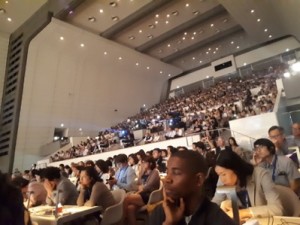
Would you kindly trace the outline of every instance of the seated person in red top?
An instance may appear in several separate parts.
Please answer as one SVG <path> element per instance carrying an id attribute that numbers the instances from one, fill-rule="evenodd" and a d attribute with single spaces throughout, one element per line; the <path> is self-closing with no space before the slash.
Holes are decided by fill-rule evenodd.
<path id="1" fill-rule="evenodd" d="M 164 181 L 164 197 L 163 204 L 156 207 L 149 217 L 149 225 L 187 225 L 185 224 L 194 225 L 206 225 L 210 224 L 217 225 L 233 225 L 236 223 L 230 218 L 215 204 L 208 200 L 203 190 L 203 186 L 208 168 L 203 157 L 197 152 L 185 150 L 173 153 L 168 162 L 167 175 Z"/>
<path id="2" fill-rule="evenodd" d="M 155 159 L 149 156 L 146 156 L 142 161 L 142 171 L 138 179 L 138 192 L 131 194 L 127 195 L 124 202 L 125 215 L 127 216 L 129 225 L 133 225 L 137 224 L 135 215 L 137 210 L 141 207 L 147 204 L 151 192 L 158 189 L 160 184 L 160 179 L 158 170 L 156 168 L 156 164 Z"/>

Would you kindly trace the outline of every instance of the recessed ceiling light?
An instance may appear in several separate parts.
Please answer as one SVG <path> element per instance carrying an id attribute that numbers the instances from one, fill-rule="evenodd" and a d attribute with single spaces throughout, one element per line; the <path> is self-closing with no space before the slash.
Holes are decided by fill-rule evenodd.
<path id="1" fill-rule="evenodd" d="M 107 52 L 105 50 L 104 55 L 107 55 Z"/>
<path id="2" fill-rule="evenodd" d="M 119 17 L 117 16 L 113 16 L 110 18 L 114 21 L 118 21 L 119 19 Z"/>
<path id="3" fill-rule="evenodd" d="M 254 13 L 256 11 L 253 9 L 249 12 Z"/>
<path id="4" fill-rule="evenodd" d="M 166 46 L 171 47 L 171 45 L 169 44 Z"/>
<path id="5" fill-rule="evenodd" d="M 195 60 L 197 58 L 193 57 L 192 56 L 192 60 Z"/>
<path id="6" fill-rule="evenodd" d="M 155 21 L 155 24 L 158 24 L 158 21 Z"/>
<path id="7" fill-rule="evenodd" d="M 288 48 L 284 51 L 288 52 L 290 49 Z"/>
<path id="8" fill-rule="evenodd" d="M 227 23 L 228 21 L 228 19 L 226 18 L 225 19 L 224 18 L 222 22 L 224 23 Z"/>
<path id="9" fill-rule="evenodd" d="M 142 33 L 142 30 L 140 28 L 139 33 Z"/>
<path id="10" fill-rule="evenodd" d="M 194 36 L 193 37 L 192 35 L 191 40 L 194 40 Z"/>
<path id="11" fill-rule="evenodd" d="M 0 8 L 0 14 L 2 14 L 6 13 L 6 10 L 4 8 Z"/>
<path id="12" fill-rule="evenodd" d="M 234 41 L 231 41 L 231 44 L 234 44 Z"/>
<path id="13" fill-rule="evenodd" d="M 270 38 L 272 38 L 272 35 L 267 36 Z"/>
<path id="14" fill-rule="evenodd" d="M 167 14 L 166 17 L 169 18 L 170 16 L 170 14 Z"/>
<path id="15" fill-rule="evenodd" d="M 160 75 L 161 74 L 164 72 L 160 71 Z"/>
<path id="16" fill-rule="evenodd" d="M 151 67 L 147 66 L 147 70 L 151 69 L 149 68 Z"/>
<path id="17" fill-rule="evenodd" d="M 187 32 L 184 32 L 185 37 L 187 34 Z"/>
<path id="18" fill-rule="evenodd" d="M 81 43 L 80 46 L 83 47 L 85 46 L 84 43 Z"/>
<path id="19" fill-rule="evenodd" d="M 120 60 L 122 60 L 122 57 L 117 58 Z"/>
<path id="20" fill-rule="evenodd" d="M 269 30 L 266 28 L 265 27 L 264 32 L 267 32 Z"/>
<path id="21" fill-rule="evenodd" d="M 117 5 L 118 4 L 114 1 L 113 1 L 108 4 L 112 7 L 116 7 Z"/>
<path id="22" fill-rule="evenodd" d="M 210 27 L 214 27 L 214 24 L 210 24 Z"/>
<path id="23" fill-rule="evenodd" d="M 185 40 L 185 37 L 182 37 L 182 40 Z"/>
<path id="24" fill-rule="evenodd" d="M 209 52 L 206 52 L 206 54 L 209 54 Z"/>
<path id="25" fill-rule="evenodd" d="M 248 65 L 246 64 L 248 63 L 243 63 L 244 66 Z"/>
<path id="26" fill-rule="evenodd" d="M 64 37 L 62 36 L 61 35 L 60 40 L 64 40 Z"/>
<path id="27" fill-rule="evenodd" d="M 89 17 L 88 20 L 90 22 L 95 22 L 96 20 L 96 18 L 94 17 Z"/>
<path id="28" fill-rule="evenodd" d="M 199 63 L 203 63 L 202 62 L 200 59 Z"/>
<path id="29" fill-rule="evenodd" d="M 64 124 L 62 122 L 60 126 L 63 127 L 64 127 Z"/>
<path id="30" fill-rule="evenodd" d="M 74 13 L 71 9 L 68 13 L 70 15 Z"/>
<path id="31" fill-rule="evenodd" d="M 189 7 L 189 3 L 187 3 L 186 2 L 185 7 Z"/>
<path id="32" fill-rule="evenodd" d="M 7 21 L 11 22 L 13 20 L 9 17 L 8 16 Z"/>
<path id="33" fill-rule="evenodd" d="M 169 78 L 171 75 L 172 74 L 168 74 Z"/>
<path id="34" fill-rule="evenodd" d="M 215 32 L 218 33 L 221 31 L 218 29 L 216 29 Z"/>
<path id="35" fill-rule="evenodd" d="M 259 18 L 258 17 L 257 22 L 260 22 L 262 20 Z"/>
<path id="36" fill-rule="evenodd" d="M 198 32 L 193 32 L 193 35 L 196 35 L 197 33 Z"/>
<path id="37" fill-rule="evenodd" d="M 134 65 L 139 66 L 139 63 L 138 62 Z"/>
<path id="38" fill-rule="evenodd" d="M 82 131 L 82 128 L 79 128 L 79 131 Z"/>
<path id="39" fill-rule="evenodd" d="M 158 18 L 159 18 L 159 14 L 156 14 L 155 17 Z"/>
<path id="40" fill-rule="evenodd" d="M 99 12 L 102 13 L 105 11 L 103 9 L 99 9 Z"/>
<path id="41" fill-rule="evenodd" d="M 149 24 L 148 26 L 149 28 L 154 29 L 155 27 L 155 25 L 153 24 Z"/>
<path id="42" fill-rule="evenodd" d="M 209 78 L 209 76 L 206 76 L 206 78 Z"/>
<path id="43" fill-rule="evenodd" d="M 198 15 L 199 13 L 199 11 L 197 10 L 195 11 L 193 11 L 194 16 L 195 15 Z"/>
<path id="44" fill-rule="evenodd" d="M 10 2 L 6 1 L 4 2 L 7 4 Z"/>
<path id="45" fill-rule="evenodd" d="M 220 49 L 217 47 L 216 50 L 217 51 Z"/>
<path id="46" fill-rule="evenodd" d="M 130 40 L 134 40 L 135 38 L 135 36 L 130 36 L 128 37 Z"/>
<path id="47" fill-rule="evenodd" d="M 152 36 L 151 34 L 147 36 L 149 38 L 147 39 L 152 39 L 153 38 L 153 34 Z"/>
<path id="48" fill-rule="evenodd" d="M 211 48 L 208 48 L 208 51 L 211 51 Z"/>
<path id="49" fill-rule="evenodd" d="M 168 22 L 170 21 L 165 21 L 166 24 L 170 23 Z"/>
<path id="50" fill-rule="evenodd" d="M 176 16 L 180 13 L 177 11 L 178 10 L 174 11 L 171 13 L 173 16 Z"/>
<path id="51" fill-rule="evenodd" d="M 216 51 L 214 51 L 213 54 L 216 54 Z"/>
<path id="52" fill-rule="evenodd" d="M 180 86 L 178 86 L 175 88 L 180 88 Z"/>
<path id="53" fill-rule="evenodd" d="M 235 48 L 239 49 L 241 47 L 238 46 Z"/>

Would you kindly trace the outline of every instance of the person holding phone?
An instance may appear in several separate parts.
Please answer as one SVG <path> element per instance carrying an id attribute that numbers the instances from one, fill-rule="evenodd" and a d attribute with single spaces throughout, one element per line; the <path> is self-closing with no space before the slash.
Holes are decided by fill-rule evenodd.
<path id="1" fill-rule="evenodd" d="M 230 218 L 215 204 L 211 202 L 206 196 L 203 186 L 208 168 L 203 157 L 198 152 L 185 150 L 187 151 L 180 151 L 173 154 L 168 161 L 167 176 L 165 176 L 163 193 L 164 196 L 163 203 L 155 208 L 151 214 L 149 220 L 149 224 L 154 225 L 202 225 L 212 224 L 217 225 L 236 225 L 236 223 Z"/>

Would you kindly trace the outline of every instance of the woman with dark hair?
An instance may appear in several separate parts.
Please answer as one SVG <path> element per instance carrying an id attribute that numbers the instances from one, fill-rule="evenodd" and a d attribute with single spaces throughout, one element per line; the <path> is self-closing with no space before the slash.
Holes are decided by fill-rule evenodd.
<path id="1" fill-rule="evenodd" d="M 132 166 L 132 169 L 134 169 L 136 175 L 138 176 L 140 171 L 140 165 L 138 164 L 139 162 L 139 160 L 137 156 L 135 155 L 137 154 L 130 154 L 128 157 L 128 163 L 131 168 Z"/>
<path id="2" fill-rule="evenodd" d="M 234 137 L 230 137 L 228 140 L 228 142 L 233 152 L 234 152 L 242 158 L 244 158 L 244 156 L 243 152 L 237 143 Z"/>
<path id="3" fill-rule="evenodd" d="M 96 161 L 96 163 L 95 168 L 98 173 L 98 177 L 103 180 L 103 181 L 109 189 L 110 189 L 110 188 L 109 184 L 106 184 L 107 180 L 109 180 L 110 176 L 109 171 L 109 166 L 107 162 L 108 161 L 100 160 L 102 159 Z"/>
<path id="4" fill-rule="evenodd" d="M 136 223 L 136 213 L 139 208 L 147 204 L 151 192 L 155 190 L 159 189 L 160 183 L 160 179 L 158 170 L 156 168 L 156 162 L 154 158 L 149 156 L 147 156 L 143 159 L 142 164 L 142 173 L 139 175 L 138 182 L 139 185 L 138 190 L 136 193 L 127 195 L 124 202 L 125 215 L 127 215 L 129 225 L 135 225 Z"/>
<path id="5" fill-rule="evenodd" d="M 219 177 L 219 182 L 218 186 L 236 186 L 237 194 L 240 204 L 240 208 L 239 213 L 241 221 L 244 221 L 252 217 L 267 217 L 271 215 L 275 216 L 279 216 L 283 214 L 283 208 L 279 197 L 279 193 L 276 191 L 274 183 L 272 182 L 270 174 L 262 168 L 253 166 L 242 159 L 235 153 L 231 151 L 222 151 L 217 159 L 215 170 Z M 212 201 L 221 205 L 221 207 L 228 215 L 232 217 L 232 213 L 231 202 L 226 194 L 220 194 L 216 192 Z"/>
<path id="6" fill-rule="evenodd" d="M 80 206 L 101 206 L 104 211 L 106 208 L 115 204 L 115 201 L 111 192 L 98 176 L 98 174 L 94 167 L 85 167 L 85 168 L 81 170 L 80 177 L 80 187 L 81 185 L 80 193 L 77 200 L 77 205 Z"/>

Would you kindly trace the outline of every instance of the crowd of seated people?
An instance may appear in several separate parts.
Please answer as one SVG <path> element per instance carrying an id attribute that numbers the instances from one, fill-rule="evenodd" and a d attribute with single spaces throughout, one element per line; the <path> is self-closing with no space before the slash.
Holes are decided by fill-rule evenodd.
<path id="1" fill-rule="evenodd" d="M 70 205 L 101 206 L 101 210 L 90 216 L 80 218 L 80 225 L 92 220 L 100 224 L 103 211 L 116 203 L 110 191 L 123 188 L 127 193 L 124 202 L 124 224 L 137 225 L 137 214 L 140 208 L 147 205 L 151 193 L 159 189 L 162 181 L 163 187 L 161 203 L 151 209 L 151 213 L 148 217 L 150 224 L 181 224 L 187 217 L 190 224 L 205 224 L 209 223 L 218 224 L 236 224 L 233 220 L 233 211 L 230 196 L 218 191 L 221 186 L 236 186 L 236 193 L 239 200 L 239 213 L 240 221 L 244 222 L 251 218 L 259 218 L 273 216 L 300 216 L 300 175 L 297 162 L 290 158 L 288 147 L 295 145 L 300 139 L 300 123 L 293 123 L 292 128 L 293 135 L 286 138 L 283 128 L 276 126 L 270 127 L 268 133 L 269 139 L 261 138 L 254 141 L 252 154 L 250 158 L 244 155 L 245 150 L 239 146 L 236 140 L 232 136 L 226 140 L 219 136 L 214 139 L 208 136 L 193 144 L 193 149 L 189 150 L 183 146 L 175 147 L 169 146 L 165 149 L 155 149 L 145 152 L 141 150 L 132 155 L 119 154 L 106 160 L 90 161 L 73 163 L 69 166 L 61 164 L 59 168 L 49 167 L 38 170 L 34 168 L 21 174 L 17 169 L 13 175 L 11 181 L 6 180 L 0 172 L 0 180 L 7 183 L 0 187 L 0 195 L 3 196 L 3 188 L 6 184 L 19 194 L 21 199 L 14 204 L 27 200 L 27 204 L 13 208 L 8 205 L 0 205 L 1 209 L 0 216 L 4 209 L 9 210 L 17 215 L 24 214 L 22 218 L 30 222 L 30 214 L 26 208 L 46 204 L 51 205 L 55 204 Z M 5 212 L 6 220 L 12 220 L 11 214 Z"/>
<path id="2" fill-rule="evenodd" d="M 51 161 L 56 161 L 98 153 L 102 152 L 110 146 L 114 144 L 118 145 L 116 149 L 162 141 L 213 130 L 229 127 L 229 121 L 232 120 L 256 115 L 264 113 L 272 112 L 277 94 L 277 89 L 275 79 L 278 78 L 279 73 L 258 74 L 240 79 L 230 79 L 218 82 L 207 90 L 196 90 L 179 97 L 171 98 L 148 109 L 144 109 L 141 113 L 129 118 L 111 129 L 99 133 L 97 139 L 90 138 L 84 142 L 66 151 L 58 152 L 51 156 Z M 142 140 L 135 140 L 132 130 L 141 128 L 148 129 Z M 250 89 L 260 87 L 260 90 L 253 96 Z M 217 134 L 206 134 L 216 138 Z"/>

